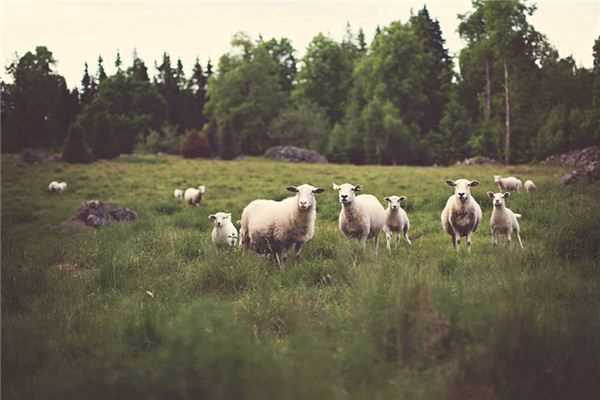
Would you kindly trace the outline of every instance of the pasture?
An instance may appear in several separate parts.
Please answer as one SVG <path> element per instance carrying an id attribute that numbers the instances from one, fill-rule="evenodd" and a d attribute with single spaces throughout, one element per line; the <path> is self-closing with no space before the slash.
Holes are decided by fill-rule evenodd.
<path id="1" fill-rule="evenodd" d="M 600 185 L 565 187 L 557 185 L 563 169 L 541 166 L 402 167 L 288 164 L 256 159 L 229 162 L 187 160 L 169 156 L 130 156 L 83 166 L 53 162 L 25 165 L 15 156 L 2 155 L 2 396 L 7 399 L 97 398 L 244 399 L 284 398 L 305 399 L 337 398 L 485 399 L 586 398 L 600 391 Z M 256 198 L 279 199 L 289 196 L 285 186 L 306 183 L 325 188 L 319 196 L 315 239 L 306 244 L 298 261 L 291 258 L 282 272 L 272 261 L 251 253 L 216 252 L 211 243 L 209 213 L 230 211 L 236 221 L 247 203 Z M 406 195 L 413 247 L 402 244 L 389 255 L 382 236 L 379 256 L 344 238 L 337 228 L 339 204 L 330 183 L 355 183 L 381 200 L 387 195 Z M 463 177 L 482 181 L 472 192 L 483 208 L 483 224 L 474 236 L 472 254 L 453 251 L 450 238 L 440 227 L 440 213 L 451 191 L 444 180 Z M 515 194 L 507 206 L 522 214 L 521 231 L 525 249 L 492 246 L 489 230 L 491 203 L 485 191 L 496 191 L 492 176 L 513 174 L 536 181 L 538 192 Z M 138 221 L 93 230 L 66 223 L 84 200 L 95 198 L 130 208 L 138 212 Z M 173 189 L 202 185 L 208 186 L 202 207 L 190 208 L 173 198 Z M 47 193 L 48 181 L 64 180 L 70 185 L 64 194 Z"/>

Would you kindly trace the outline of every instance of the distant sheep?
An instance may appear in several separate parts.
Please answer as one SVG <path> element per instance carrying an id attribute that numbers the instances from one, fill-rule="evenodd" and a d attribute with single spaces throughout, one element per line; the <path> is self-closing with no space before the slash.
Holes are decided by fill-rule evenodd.
<path id="1" fill-rule="evenodd" d="M 526 180 L 524 184 L 524 189 L 525 187 L 526 192 L 533 192 L 537 190 L 537 188 L 535 184 L 532 180 Z"/>
<path id="2" fill-rule="evenodd" d="M 455 249 L 458 251 L 461 237 L 465 237 L 468 251 L 470 252 L 472 235 L 477 229 L 481 221 L 482 215 L 481 208 L 475 199 L 471 196 L 471 188 L 479 185 L 479 181 L 470 181 L 466 179 L 459 179 L 455 181 L 447 180 L 446 184 L 454 188 L 454 194 L 448 198 L 446 205 L 441 214 L 441 223 L 444 231 L 452 237 L 452 242 Z"/>
<path id="3" fill-rule="evenodd" d="M 386 235 L 387 248 L 391 253 L 391 243 L 393 240 L 394 233 L 396 233 L 397 240 L 396 244 L 398 244 L 400 240 L 400 236 L 402 235 L 408 244 L 412 244 L 408 236 L 408 232 L 410 227 L 410 222 L 407 213 L 401 206 L 402 201 L 406 200 L 406 196 L 397 196 L 393 196 L 385 197 L 385 201 L 389 204 L 385 211 L 386 218 L 385 220 L 385 224 L 383 229 Z"/>
<path id="4" fill-rule="evenodd" d="M 242 212 L 240 235 L 240 246 L 245 249 L 251 248 L 259 253 L 273 255 L 280 266 L 290 248 L 294 246 L 295 256 L 299 255 L 303 245 L 314 237 L 316 216 L 316 199 L 315 194 L 323 192 L 323 189 L 307 184 L 297 186 L 290 186 L 286 189 L 296 195 L 280 201 L 266 200 L 256 200 L 248 204 Z"/>
<path id="5" fill-rule="evenodd" d="M 65 182 L 61 182 L 53 181 L 49 183 L 48 187 L 48 191 L 52 192 L 56 192 L 60 193 L 64 192 L 67 188 L 67 183 Z"/>
<path id="6" fill-rule="evenodd" d="M 498 241 L 498 235 L 505 235 L 509 243 L 511 242 L 512 234 L 515 233 L 517 237 L 520 247 L 524 248 L 520 235 L 520 226 L 518 220 L 522 215 L 515 213 L 506 207 L 506 199 L 510 198 L 510 193 L 499 193 L 487 192 L 488 197 L 492 198 L 493 209 L 490 221 L 490 225 L 493 245 L 497 245 Z"/>
<path id="7" fill-rule="evenodd" d="M 494 181 L 498 187 L 501 192 L 510 191 L 515 192 L 519 192 L 523 186 L 522 181 L 518 178 L 513 176 L 509 177 L 502 178 L 501 176 L 494 176 Z"/>
<path id="8" fill-rule="evenodd" d="M 175 189 L 174 192 L 174 197 L 179 200 L 183 200 L 184 194 L 183 190 L 179 189 Z"/>
<path id="9" fill-rule="evenodd" d="M 213 223 L 213 229 L 211 234 L 212 242 L 218 247 L 229 247 L 234 248 L 237 244 L 238 232 L 231 219 L 231 214 L 229 213 L 219 212 L 208 216 L 209 220 Z"/>
<path id="10" fill-rule="evenodd" d="M 379 201 L 375 196 L 368 194 L 355 195 L 360 191 L 360 185 L 354 185 L 347 183 L 340 185 L 333 183 L 333 189 L 337 191 L 340 204 L 342 205 L 339 216 L 339 229 L 348 239 L 358 239 L 365 248 L 368 239 L 375 239 L 375 252 L 377 255 L 379 243 L 379 234 L 384 228 L 386 216 L 385 210 Z"/>
<path id="11" fill-rule="evenodd" d="M 206 191 L 206 187 L 202 185 L 197 188 L 189 188 L 185 190 L 184 197 L 185 200 L 188 205 L 199 207 L 201 203 L 203 196 Z"/>

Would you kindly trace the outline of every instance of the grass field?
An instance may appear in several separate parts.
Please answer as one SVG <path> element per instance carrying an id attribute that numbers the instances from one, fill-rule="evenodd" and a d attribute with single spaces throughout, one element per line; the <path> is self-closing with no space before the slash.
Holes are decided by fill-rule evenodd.
<path id="1" fill-rule="evenodd" d="M 173 157 L 127 157 L 81 166 L 53 162 L 23 166 L 16 156 L 2 156 L 2 394 L 5 399 L 136 398 L 159 399 L 276 399 L 390 399 L 512 399 L 593 398 L 600 390 L 600 185 L 560 188 L 557 183 L 562 170 L 543 166 L 425 168 L 334 165 L 295 165 L 255 159 L 231 162 L 185 160 Z M 246 203 L 256 198 L 283 199 L 287 185 L 309 183 L 328 189 L 318 197 L 316 238 L 306 245 L 299 260 L 290 260 L 282 272 L 269 260 L 252 254 L 218 253 L 211 247 L 208 214 L 229 210 L 236 221 Z M 343 238 L 337 227 L 338 203 L 331 182 L 361 184 L 364 191 L 383 199 L 384 195 L 407 195 L 413 247 L 400 246 L 391 256 L 382 250 L 378 256 Z M 473 254 L 453 252 L 449 236 L 441 231 L 439 215 L 450 192 L 444 181 L 461 177 L 482 181 L 473 193 L 484 209 L 484 224 L 474 237 Z M 495 189 L 491 176 L 497 173 L 533 178 L 540 190 L 535 194 L 516 194 L 508 206 L 524 215 L 521 224 L 525 250 L 491 246 L 489 229 L 491 203 L 484 192 Z M 138 222 L 91 230 L 65 223 L 83 201 L 93 197 L 137 210 Z M 206 184 L 207 194 L 202 208 L 188 208 L 172 197 L 173 189 Z M 47 183 L 54 179 L 68 181 L 69 189 L 62 195 L 46 193 Z"/>

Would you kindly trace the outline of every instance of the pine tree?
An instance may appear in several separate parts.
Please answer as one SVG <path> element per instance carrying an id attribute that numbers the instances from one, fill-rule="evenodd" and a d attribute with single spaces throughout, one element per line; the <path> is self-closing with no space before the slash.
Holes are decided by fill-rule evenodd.
<path id="1" fill-rule="evenodd" d="M 185 86 L 186 81 L 185 74 L 183 66 L 181 59 L 178 58 L 177 63 L 177 67 L 175 73 L 175 80 L 177 85 L 180 90 L 184 90 L 186 85 Z"/>
<path id="2" fill-rule="evenodd" d="M 212 76 L 213 72 L 213 66 L 211 60 L 209 59 L 207 63 L 206 70 L 206 75 L 207 81 Z"/>
<path id="3" fill-rule="evenodd" d="M 95 96 L 97 92 L 97 85 L 94 79 L 89 74 L 87 61 L 84 64 L 84 72 L 83 77 L 81 83 L 81 101 L 83 105 L 90 103 Z"/>
<path id="4" fill-rule="evenodd" d="M 103 65 L 103 60 L 101 56 L 98 57 L 97 77 L 98 83 L 101 84 L 107 77 Z"/>
<path id="5" fill-rule="evenodd" d="M 69 129 L 69 133 L 65 142 L 62 156 L 62 160 L 71 163 L 91 163 L 94 159 L 93 155 L 88 145 L 85 140 L 83 127 L 77 122 L 71 125 Z"/>
<path id="6" fill-rule="evenodd" d="M 593 52 L 593 66 L 592 70 L 593 76 L 593 105 L 596 110 L 600 110 L 600 36 L 594 41 Z"/>
<path id="7" fill-rule="evenodd" d="M 117 51 L 117 53 L 115 63 L 117 74 L 121 74 L 122 72 L 121 65 L 122 67 L 122 62 L 120 54 L 120 51 Z"/>
<path id="8" fill-rule="evenodd" d="M 367 44 L 365 39 L 365 35 L 363 30 L 362 27 L 360 27 L 357 36 L 358 47 L 361 54 L 365 54 L 367 51 Z"/>

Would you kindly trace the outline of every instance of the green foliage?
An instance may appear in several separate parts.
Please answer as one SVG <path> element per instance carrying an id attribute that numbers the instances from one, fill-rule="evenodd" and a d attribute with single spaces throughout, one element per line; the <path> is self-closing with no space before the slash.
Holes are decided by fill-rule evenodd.
<path id="1" fill-rule="evenodd" d="M 186 133 L 181 145 L 181 153 L 183 157 L 188 158 L 197 158 L 201 157 L 205 158 L 209 158 L 211 155 L 210 145 L 207 137 L 205 133 L 192 130 L 188 130 Z"/>
<path id="2" fill-rule="evenodd" d="M 323 151 L 326 145 L 330 130 L 327 116 L 317 105 L 311 104 L 302 104 L 296 108 L 289 108 L 283 111 L 277 118 L 273 120 L 269 129 L 269 136 L 274 144 L 291 145 Z"/>
<path id="3" fill-rule="evenodd" d="M 164 123 L 159 130 L 151 129 L 148 135 L 144 137 L 143 134 L 138 138 L 135 151 L 141 153 L 151 153 L 151 154 L 160 152 L 170 154 L 178 154 L 180 153 L 183 136 L 177 132 L 177 128 L 171 125 Z"/>
<path id="4" fill-rule="evenodd" d="M 80 124 L 75 123 L 70 126 L 68 135 L 64 147 L 62 155 L 62 160 L 72 163 L 89 163 L 94 160 L 94 156 L 85 140 L 84 131 Z"/>

